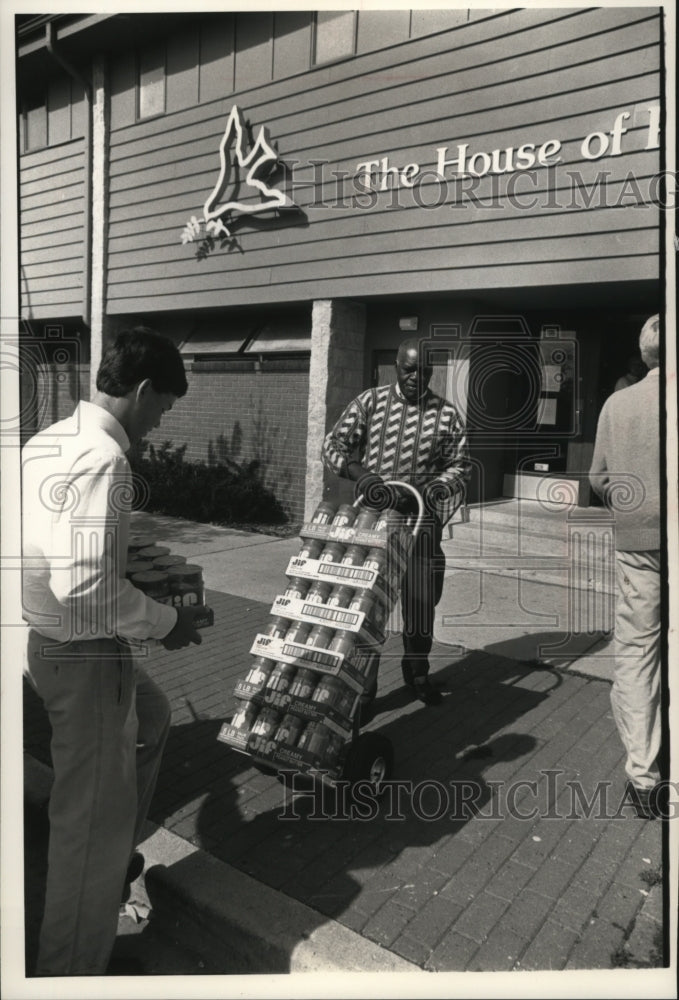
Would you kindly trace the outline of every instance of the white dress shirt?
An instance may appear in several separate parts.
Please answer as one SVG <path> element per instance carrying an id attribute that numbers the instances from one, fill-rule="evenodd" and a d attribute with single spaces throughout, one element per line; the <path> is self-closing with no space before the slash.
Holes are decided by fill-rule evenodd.
<path id="1" fill-rule="evenodd" d="M 43 430 L 28 441 L 22 451 L 23 616 L 29 625 L 45 636 L 61 642 L 119 636 L 139 640 L 166 637 L 177 621 L 175 609 L 149 598 L 125 578 L 133 481 L 126 453 L 131 443 L 119 421 L 101 406 L 81 401 L 72 416 Z"/>

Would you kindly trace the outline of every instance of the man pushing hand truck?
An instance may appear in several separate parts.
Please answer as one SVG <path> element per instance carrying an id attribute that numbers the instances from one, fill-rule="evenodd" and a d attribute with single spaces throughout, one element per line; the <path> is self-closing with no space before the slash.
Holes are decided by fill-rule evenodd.
<path id="1" fill-rule="evenodd" d="M 403 647 L 402 670 L 404 682 L 413 689 L 414 697 L 430 707 L 441 703 L 441 693 L 429 682 L 429 656 L 433 639 L 434 613 L 442 595 L 445 561 L 441 547 L 442 529 L 463 501 L 471 470 L 465 429 L 455 405 L 428 389 L 434 369 L 417 339 L 404 340 L 399 346 L 395 363 L 396 383 L 366 390 L 349 403 L 324 441 L 322 452 L 323 465 L 340 477 L 356 482 L 356 495 L 362 495 L 364 504 L 380 511 L 392 508 L 405 515 L 418 513 L 419 502 L 410 490 L 388 486 L 385 480 L 399 480 L 408 484 L 420 493 L 425 513 L 412 550 L 401 590 L 401 606 L 403 618 Z M 377 693 L 377 670 L 375 666 L 373 686 L 365 693 L 363 717 Z"/>

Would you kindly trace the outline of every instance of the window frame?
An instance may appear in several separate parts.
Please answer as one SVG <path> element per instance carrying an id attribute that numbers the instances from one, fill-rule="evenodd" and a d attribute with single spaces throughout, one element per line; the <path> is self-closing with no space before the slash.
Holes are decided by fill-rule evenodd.
<path id="1" fill-rule="evenodd" d="M 25 96 L 22 100 L 21 107 L 21 151 L 25 154 L 32 153 L 49 148 L 50 144 L 49 139 L 49 127 L 48 94 L 46 87 L 42 95 L 41 103 L 35 107 L 39 106 L 44 114 L 44 130 L 45 140 L 43 144 L 32 146 L 29 145 L 28 100 Z"/>
<path id="2" fill-rule="evenodd" d="M 352 52 L 321 61 L 318 61 L 316 56 L 317 48 L 318 26 L 318 17 L 319 11 L 313 11 L 311 39 L 310 65 L 312 69 L 332 65 L 348 59 L 354 58 L 357 53 L 358 29 L 358 10 L 353 9 L 338 11 L 343 14 L 351 13 L 353 17 Z"/>
<path id="3" fill-rule="evenodd" d="M 136 93 L 135 98 L 135 123 L 151 121 L 159 118 L 167 114 L 167 43 L 166 39 L 162 39 L 158 44 L 158 48 L 162 48 L 162 75 L 163 91 L 162 110 L 146 115 L 141 115 L 141 98 L 142 94 L 141 71 L 141 62 L 143 50 L 137 49 L 135 55 L 135 89 Z"/>

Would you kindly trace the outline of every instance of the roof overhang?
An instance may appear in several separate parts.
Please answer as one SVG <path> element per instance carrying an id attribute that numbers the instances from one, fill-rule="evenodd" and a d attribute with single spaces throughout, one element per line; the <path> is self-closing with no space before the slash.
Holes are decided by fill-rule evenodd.
<path id="1" fill-rule="evenodd" d="M 20 82 L 29 86 L 34 76 L 43 77 L 46 69 L 53 65 L 47 47 L 47 24 L 52 23 L 54 41 L 64 56 L 75 65 L 82 64 L 84 71 L 88 68 L 93 54 L 129 49 L 130 45 L 141 45 L 156 38 L 160 29 L 163 33 L 181 29 L 183 25 L 195 23 L 196 13 L 181 13 L 155 14 L 62 14 L 29 16 L 19 15 L 15 16 L 17 71 Z"/>

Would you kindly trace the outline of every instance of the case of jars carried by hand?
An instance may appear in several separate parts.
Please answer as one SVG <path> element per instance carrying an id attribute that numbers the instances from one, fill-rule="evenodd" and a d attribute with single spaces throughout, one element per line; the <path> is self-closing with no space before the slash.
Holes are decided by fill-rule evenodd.
<path id="1" fill-rule="evenodd" d="M 391 511 L 382 514 L 345 505 L 337 508 L 322 502 L 311 521 L 301 528 L 302 543 L 299 555 L 291 559 L 285 572 L 289 581 L 272 603 L 270 623 L 255 638 L 250 650 L 252 662 L 234 688 L 238 706 L 232 722 L 224 724 L 218 739 L 265 762 L 338 776 L 353 733 L 360 696 L 370 681 L 377 648 L 383 643 L 386 620 L 399 591 L 412 540 L 403 518 Z M 270 711 L 279 711 L 278 728 L 271 728 Z"/>
<path id="2" fill-rule="evenodd" d="M 156 544 L 151 537 L 138 535 L 130 538 L 128 545 L 126 576 L 133 585 L 157 601 L 176 607 L 187 605 L 196 606 L 199 610 L 193 622 L 198 629 L 214 625 L 214 610 L 205 605 L 202 567 L 194 564 L 187 565 L 185 557 L 172 554 L 169 547 Z"/>

